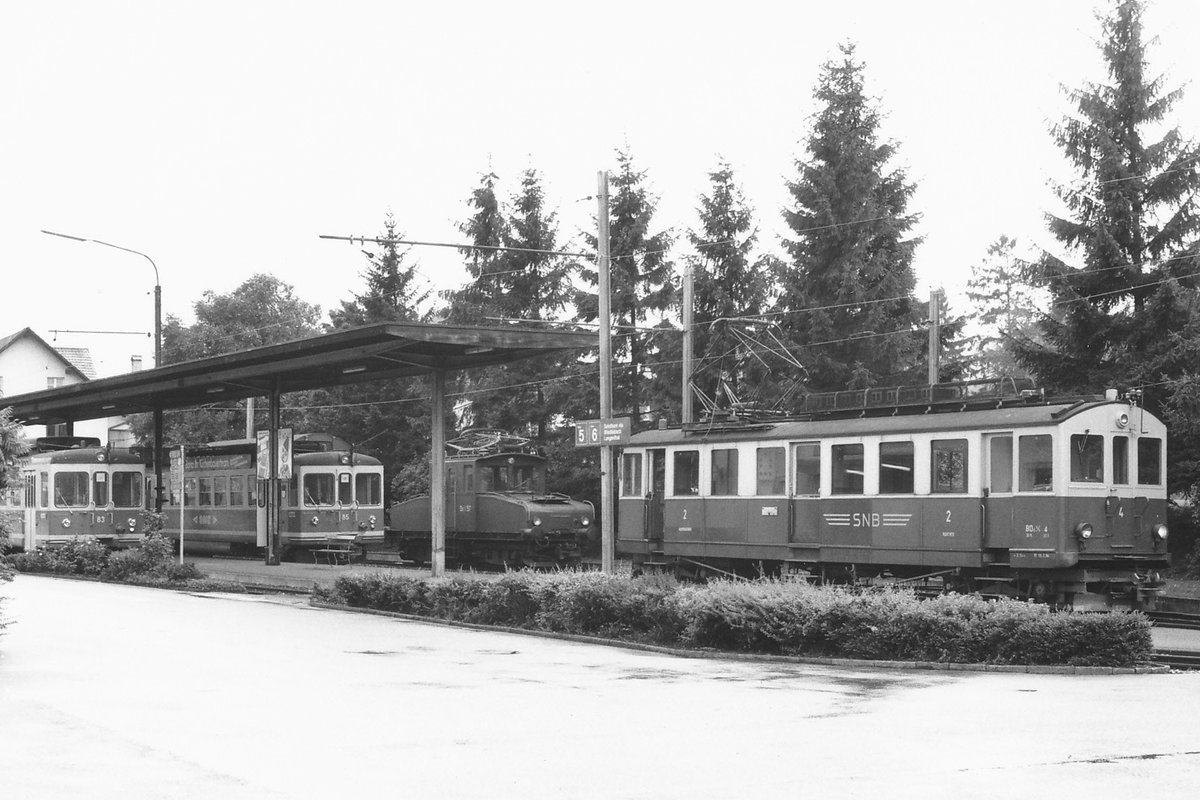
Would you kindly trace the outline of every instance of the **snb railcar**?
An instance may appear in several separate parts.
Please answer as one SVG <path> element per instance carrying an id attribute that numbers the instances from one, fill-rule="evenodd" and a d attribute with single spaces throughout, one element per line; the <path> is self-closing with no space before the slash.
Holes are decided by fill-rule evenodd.
<path id="1" fill-rule="evenodd" d="M 20 465 L 22 484 L 9 497 L 9 516 L 15 523 L 9 547 L 30 552 L 39 547 L 56 547 L 75 540 L 91 538 L 114 548 L 134 547 L 141 541 L 147 528 L 144 512 L 145 469 L 143 455 L 135 450 L 101 446 L 99 439 L 88 437 L 44 437 L 36 439 L 29 455 L 23 458 Z"/>
<path id="2" fill-rule="evenodd" d="M 380 460 L 354 450 L 347 442 L 328 434 L 298 434 L 293 441 L 293 478 L 281 484 L 280 513 L 281 555 L 285 558 L 338 541 L 351 541 L 357 536 L 384 529 L 383 470 Z M 254 555 L 266 547 L 268 534 L 265 483 L 256 478 L 256 442 L 248 439 L 213 443 L 185 451 L 181 499 L 173 489 L 165 506 L 164 534 L 178 541 L 182 513 L 184 551 Z M 174 490 L 178 481 L 169 481 Z"/>
<path id="3" fill-rule="evenodd" d="M 1103 398 L 1054 401 L 1037 396 L 979 397 L 965 394 L 945 403 L 929 397 L 914 406 L 892 400 L 873 407 L 866 395 L 789 421 L 711 423 L 636 433 L 620 457 L 617 552 L 647 567 L 704 573 L 762 570 L 787 577 L 864 582 L 907 581 L 928 586 L 1026 598 L 1078 608 L 1120 605 L 1150 608 L 1162 586 L 1161 571 L 1167 567 L 1165 426 L 1158 418 L 1110 392 Z"/>
<path id="4" fill-rule="evenodd" d="M 598 543 L 593 504 L 546 490 L 546 461 L 525 438 L 492 429 L 473 429 L 447 443 L 446 476 L 446 558 L 454 562 L 500 567 L 535 567 L 578 565 L 588 548 Z M 431 502 L 428 494 L 395 503 L 391 506 L 385 548 L 398 551 L 404 558 L 420 562 L 429 562 L 431 538 Z"/>

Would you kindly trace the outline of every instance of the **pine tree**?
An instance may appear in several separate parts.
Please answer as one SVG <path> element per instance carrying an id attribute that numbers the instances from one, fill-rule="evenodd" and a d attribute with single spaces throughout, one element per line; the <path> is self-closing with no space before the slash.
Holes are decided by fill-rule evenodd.
<path id="1" fill-rule="evenodd" d="M 699 225 L 688 233 L 688 239 L 698 254 L 687 259 L 693 278 L 693 347 L 697 362 L 692 382 L 706 397 L 716 399 L 722 373 L 726 374 L 731 389 L 741 398 L 744 393 L 743 385 L 760 385 L 765 378 L 760 367 L 763 363 L 749 354 L 746 342 L 753 341 L 762 325 L 770 288 L 769 271 L 754 254 L 757 238 L 752 211 L 734 177 L 733 169 L 723 159 L 710 174 L 710 194 L 700 196 Z M 783 367 L 782 363 L 773 364 L 766 359 L 768 366 Z M 678 371 L 670 370 L 672 379 Z"/>
<path id="2" fill-rule="evenodd" d="M 1048 253 L 1037 264 L 1037 274 L 1053 296 L 1053 312 L 1042 317 L 1039 326 L 1045 343 L 1021 341 L 1018 356 L 1048 385 L 1061 390 L 1086 391 L 1119 384 L 1150 383 L 1176 376 L 1187 366 L 1171 348 L 1172 334 L 1188 325 L 1193 313 L 1199 222 L 1195 198 L 1200 186 L 1197 148 L 1174 127 L 1152 143 L 1143 138 L 1162 123 L 1182 91 L 1164 89 L 1164 79 L 1148 77 L 1142 24 L 1143 4 L 1135 0 L 1122 0 L 1101 21 L 1103 37 L 1100 45 L 1109 80 L 1069 93 L 1077 112 L 1052 129 L 1055 140 L 1078 172 L 1074 183 L 1055 187 L 1069 214 L 1048 217 L 1051 232 L 1081 265 L 1078 269 Z"/>
<path id="3" fill-rule="evenodd" d="M 988 249 L 984 260 L 972 267 L 966 294 L 973 307 L 973 317 L 979 331 L 968 338 L 970 370 L 975 377 L 1026 377 L 1026 371 L 1018 362 L 1011 343 L 1018 340 L 1032 340 L 1038 335 L 1034 328 L 1041 309 L 1047 306 L 1046 292 L 1031 285 L 1028 279 L 1028 264 L 1016 256 L 1017 241 L 1002 234 Z"/>
<path id="4" fill-rule="evenodd" d="M 778 276 L 780 295 L 776 308 L 782 325 L 789 329 L 809 374 L 809 388 L 816 391 L 900 381 L 915 370 L 923 345 L 922 333 L 915 331 L 923 311 L 913 298 L 915 279 L 911 261 L 919 238 L 904 238 L 918 218 L 906 210 L 915 188 L 901 168 L 888 169 L 898 149 L 893 142 L 879 142 L 880 112 L 864 91 L 864 64 L 856 59 L 853 44 L 840 45 L 841 57 L 824 63 L 814 96 L 820 105 L 806 142 L 808 160 L 796 160 L 797 178 L 787 184 L 794 204 L 783 215 L 794 236 L 784 242 L 791 259 Z"/>
<path id="5" fill-rule="evenodd" d="M 470 279 L 462 288 L 446 292 L 444 296 L 449 301 L 448 322 L 461 325 L 479 325 L 500 314 L 502 310 L 498 301 L 504 294 L 503 280 L 508 271 L 508 254 L 501 249 L 508 234 L 507 225 L 496 193 L 497 175 L 490 171 L 480 176 L 479 184 L 472 192 L 467 204 L 473 210 L 470 217 L 458 227 L 473 247 L 462 249 Z"/>
<path id="6" fill-rule="evenodd" d="M 422 309 L 430 297 L 432 291 L 418 286 L 417 263 L 407 263 L 408 251 L 396 242 L 404 238 L 391 212 L 385 218 L 383 233 L 377 238 L 384 240 L 378 251 L 362 250 L 368 264 L 362 275 L 365 285 L 365 293 L 355 295 L 352 301 L 342 301 L 341 308 L 330 312 L 332 328 L 337 330 L 381 322 L 402 321 L 425 321 L 429 316 Z"/>

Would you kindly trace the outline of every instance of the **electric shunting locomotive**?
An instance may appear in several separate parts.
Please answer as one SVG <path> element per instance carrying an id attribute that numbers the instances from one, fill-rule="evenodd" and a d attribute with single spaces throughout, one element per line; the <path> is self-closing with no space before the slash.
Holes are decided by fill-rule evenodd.
<path id="1" fill-rule="evenodd" d="M 772 573 L 786 578 L 864 583 L 900 583 L 1038 600 L 1070 608 L 1153 607 L 1167 564 L 1166 426 L 1127 395 L 1055 400 L 1012 384 L 976 382 L 812 395 L 805 413 L 789 419 L 717 419 L 634 434 L 620 457 L 617 550 L 639 567 L 697 575 Z"/>

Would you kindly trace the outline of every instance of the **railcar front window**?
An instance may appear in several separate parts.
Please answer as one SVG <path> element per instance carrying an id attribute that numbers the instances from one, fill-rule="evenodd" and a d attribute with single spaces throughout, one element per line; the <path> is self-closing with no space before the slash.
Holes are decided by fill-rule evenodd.
<path id="1" fill-rule="evenodd" d="M 338 473 L 338 503 L 344 506 L 350 506 L 353 502 L 354 487 L 351 474 L 346 472 Z"/>
<path id="2" fill-rule="evenodd" d="M 1053 486 L 1053 458 L 1052 437 L 1048 435 L 1019 436 L 1018 464 L 1019 468 L 1019 491 L 1051 491 Z"/>
<path id="3" fill-rule="evenodd" d="M 119 471 L 112 474 L 112 496 L 113 504 L 119 508 L 139 508 L 142 504 L 142 477 L 140 473 L 124 471 Z"/>
<path id="4" fill-rule="evenodd" d="M 881 442 L 879 449 L 879 490 L 881 494 L 912 494 L 914 490 L 914 446 L 912 442 Z"/>
<path id="5" fill-rule="evenodd" d="M 734 449 L 723 448 L 711 451 L 711 494 L 718 496 L 730 496 L 738 494 L 738 451 Z"/>
<path id="6" fill-rule="evenodd" d="M 1112 437 L 1112 458 L 1113 476 L 1112 483 L 1126 486 L 1129 482 L 1129 439 L 1124 434 Z"/>
<path id="7" fill-rule="evenodd" d="M 330 506 L 334 504 L 335 496 L 335 476 L 330 473 L 306 473 L 303 480 L 304 506 Z"/>
<path id="8" fill-rule="evenodd" d="M 625 453 L 622 459 L 621 494 L 625 497 L 637 497 L 642 495 L 642 453 Z"/>
<path id="9" fill-rule="evenodd" d="M 1070 444 L 1071 482 L 1102 482 L 1104 457 L 1103 446 L 1103 437 L 1097 435 L 1075 434 L 1070 437 Z"/>
<path id="10" fill-rule="evenodd" d="M 691 496 L 698 495 L 699 479 L 699 452 L 692 450 L 687 451 L 675 451 L 674 456 L 674 474 L 673 493 L 677 496 Z"/>
<path id="11" fill-rule="evenodd" d="M 1162 439 L 1150 437 L 1138 438 L 1137 449 L 1137 464 L 1138 484 L 1143 485 L 1160 485 L 1162 481 L 1162 470 L 1161 466 L 1162 452 Z"/>
<path id="12" fill-rule="evenodd" d="M 832 445 L 831 450 L 832 494 L 863 494 L 864 488 L 864 446 L 860 444 Z"/>
<path id="13" fill-rule="evenodd" d="M 756 459 L 756 495 L 781 495 L 785 494 L 786 476 L 785 449 L 780 447 L 757 448 Z"/>
<path id="14" fill-rule="evenodd" d="M 98 472 L 93 475 L 93 487 L 92 494 L 96 507 L 104 507 L 108 505 L 108 475 L 104 472 Z"/>
<path id="15" fill-rule="evenodd" d="M 54 476 L 54 486 L 55 506 L 72 508 L 79 507 L 86 507 L 88 503 L 88 488 L 89 480 L 87 471 L 73 471 L 69 472 L 57 472 Z"/>
<path id="16" fill-rule="evenodd" d="M 966 439 L 957 439 L 953 440 L 933 440 L 931 451 L 931 487 L 933 493 L 963 493 L 967 492 L 968 474 L 968 444 Z"/>
<path id="17" fill-rule="evenodd" d="M 382 476 L 377 473 L 361 473 L 356 476 L 356 501 L 361 506 L 376 506 L 382 504 Z"/>

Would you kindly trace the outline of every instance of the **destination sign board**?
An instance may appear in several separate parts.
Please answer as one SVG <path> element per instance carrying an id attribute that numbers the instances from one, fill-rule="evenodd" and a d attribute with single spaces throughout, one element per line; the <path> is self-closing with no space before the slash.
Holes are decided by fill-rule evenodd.
<path id="1" fill-rule="evenodd" d="M 594 420 L 584 420 L 576 422 L 576 447 L 619 445 L 627 444 L 631 434 L 631 418 L 625 417 Z"/>

